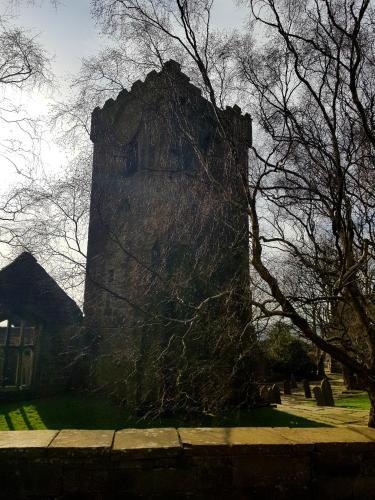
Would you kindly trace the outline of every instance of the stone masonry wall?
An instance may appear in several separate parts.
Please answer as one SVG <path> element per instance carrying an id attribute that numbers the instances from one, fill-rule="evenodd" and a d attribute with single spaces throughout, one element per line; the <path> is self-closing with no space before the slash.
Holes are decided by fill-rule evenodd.
<path id="1" fill-rule="evenodd" d="M 213 499 L 327 499 L 373 499 L 375 495 L 375 430 L 364 427 L 294 429 L 286 428 L 191 428 L 129 429 L 117 431 L 101 430 L 24 431 L 0 432 L 0 499 L 95 499 L 134 498 Z"/>
<path id="2" fill-rule="evenodd" d="M 159 73 L 153 71 L 145 79 L 134 83 L 130 91 L 123 90 L 115 100 L 109 99 L 102 108 L 93 110 L 91 136 L 94 146 L 93 169 L 85 298 L 85 324 L 90 336 L 91 356 L 90 383 L 138 411 L 142 408 L 154 408 L 161 400 L 165 406 L 182 406 L 176 400 L 176 392 L 185 393 L 194 387 L 196 393 L 187 395 L 190 401 L 206 401 L 214 393 L 206 387 L 206 379 L 219 388 L 221 381 L 230 381 L 216 400 L 224 401 L 224 395 L 239 384 L 230 380 L 236 360 L 244 357 L 252 341 L 249 328 L 243 333 L 249 322 L 246 299 L 249 283 L 248 223 L 243 185 L 248 172 L 248 149 L 251 144 L 251 119 L 237 107 L 215 110 L 183 73 L 177 63 L 169 61 Z M 195 366 L 204 371 L 199 375 L 205 386 L 200 389 L 199 381 L 188 379 Z M 215 361 L 221 367 L 212 370 Z M 251 393 L 246 386 L 244 394 Z"/>

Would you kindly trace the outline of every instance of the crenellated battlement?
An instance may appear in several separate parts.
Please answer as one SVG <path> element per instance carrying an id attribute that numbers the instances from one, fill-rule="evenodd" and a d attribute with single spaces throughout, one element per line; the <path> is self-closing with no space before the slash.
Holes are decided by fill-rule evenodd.
<path id="1" fill-rule="evenodd" d="M 158 72 L 154 70 L 147 75 L 144 81 L 140 80 L 135 81 L 130 90 L 123 89 L 115 100 L 111 98 L 106 101 L 102 108 L 98 107 L 92 112 L 91 131 L 91 141 L 96 142 L 112 142 L 115 127 L 120 115 L 127 111 L 128 106 L 137 102 L 137 108 L 145 108 L 153 101 L 166 99 L 173 102 L 173 98 L 182 107 L 189 106 L 196 109 L 198 113 L 209 116 L 223 123 L 235 138 L 244 142 L 250 147 L 252 140 L 252 121 L 249 114 L 243 115 L 240 107 L 236 105 L 232 107 L 227 106 L 225 110 L 218 109 L 214 110 L 211 102 L 206 99 L 199 88 L 190 82 L 190 78 L 182 72 L 180 64 L 175 61 L 171 60 L 166 62 L 162 70 Z"/>

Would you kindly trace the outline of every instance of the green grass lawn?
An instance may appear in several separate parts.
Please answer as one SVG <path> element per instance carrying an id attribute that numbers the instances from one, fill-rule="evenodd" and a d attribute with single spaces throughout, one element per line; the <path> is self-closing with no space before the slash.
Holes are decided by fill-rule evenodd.
<path id="1" fill-rule="evenodd" d="M 126 417 L 126 413 L 107 400 L 102 398 L 82 396 L 67 394 L 48 398 L 8 403 L 0 403 L 0 430 L 54 429 L 63 428 L 70 428 L 97 429 L 104 428 L 113 429 L 121 427 Z"/>
<path id="2" fill-rule="evenodd" d="M 363 410 L 370 411 L 370 403 L 367 393 L 362 394 L 355 395 L 349 396 L 342 396 L 334 398 L 336 407 L 340 407 L 350 409 Z M 307 400 L 303 402 L 304 405 L 311 406 L 316 406 L 316 401 L 313 399 Z"/>
<path id="3" fill-rule="evenodd" d="M 367 394 L 361 394 L 357 395 L 349 396 L 337 398 L 335 401 L 336 406 L 341 407 L 354 409 L 365 410 L 370 410 L 370 403 L 369 398 Z"/>
<path id="4" fill-rule="evenodd" d="M 57 429 L 65 428 L 96 429 L 117 429 L 129 427 L 147 428 L 148 427 L 209 426 L 290 427 L 323 427 L 324 424 L 286 413 L 269 407 L 231 413 L 215 417 L 204 415 L 193 420 L 188 420 L 183 417 L 164 418 L 149 420 L 141 420 L 129 419 L 127 412 L 105 399 L 92 396 L 66 394 L 49 398 L 9 403 L 0 403 L 0 430 Z"/>

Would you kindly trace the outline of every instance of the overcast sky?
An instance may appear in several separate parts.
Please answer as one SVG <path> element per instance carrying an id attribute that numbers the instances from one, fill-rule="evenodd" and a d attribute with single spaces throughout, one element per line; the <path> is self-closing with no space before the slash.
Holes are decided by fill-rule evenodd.
<path id="1" fill-rule="evenodd" d="M 53 57 L 52 70 L 60 85 L 54 96 L 43 93 L 24 94 L 22 98 L 23 105 L 28 108 L 30 114 L 43 113 L 47 115 L 51 97 L 62 101 L 67 88 L 64 84 L 73 75 L 79 71 L 82 58 L 95 54 L 105 43 L 105 39 L 101 37 L 99 28 L 93 19 L 90 12 L 90 0 L 59 0 L 59 5 L 57 9 L 47 0 L 35 0 L 36 5 L 27 5 L 27 1 L 21 3 L 16 7 L 9 9 L 9 0 L 0 0 L 0 15 L 14 15 L 13 23 L 26 28 L 36 35 L 48 54 Z M 244 23 L 244 9 L 239 8 L 234 0 L 215 0 L 215 8 L 212 21 L 214 26 L 221 29 L 239 27 Z M 53 143 L 47 134 L 42 150 L 42 161 L 47 169 L 58 169 L 64 162 L 64 151 L 59 150 Z M 6 191 L 11 183 L 17 182 L 17 178 L 14 174 L 14 167 L 8 162 L 2 161 L 0 167 L 0 193 Z M 4 138 L 0 129 L 0 141 Z"/>

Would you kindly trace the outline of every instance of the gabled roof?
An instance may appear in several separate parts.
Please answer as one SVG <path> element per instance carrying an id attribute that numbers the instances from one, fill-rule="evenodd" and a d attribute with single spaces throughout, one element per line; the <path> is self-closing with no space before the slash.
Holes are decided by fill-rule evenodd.
<path id="1" fill-rule="evenodd" d="M 10 316 L 17 316 L 23 319 L 44 323 L 65 325 L 75 323 L 81 319 L 82 313 L 77 305 L 39 264 L 31 253 L 24 252 L 0 271 L 0 320 L 5 319 Z"/>

